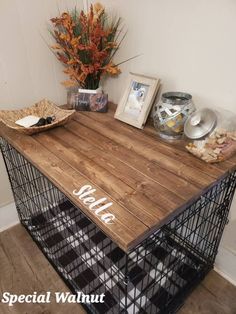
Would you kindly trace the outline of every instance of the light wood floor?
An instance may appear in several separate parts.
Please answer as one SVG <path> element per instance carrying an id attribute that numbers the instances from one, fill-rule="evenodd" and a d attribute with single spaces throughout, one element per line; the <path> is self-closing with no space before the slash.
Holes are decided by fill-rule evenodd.
<path id="1" fill-rule="evenodd" d="M 42 293 L 49 291 L 53 292 L 58 291 L 69 291 L 68 289 L 44 256 L 21 225 L 16 225 L 0 234 L 0 295 L 5 291 L 17 294 L 31 294 L 35 291 Z M 236 314 L 236 288 L 216 273 L 212 271 L 198 288 L 193 292 L 179 312 L 179 314 Z M 0 314 L 57 314 L 79 314 L 86 313 L 78 304 L 58 304 L 54 302 L 48 304 L 20 304 L 18 303 L 11 307 L 0 302 Z"/>

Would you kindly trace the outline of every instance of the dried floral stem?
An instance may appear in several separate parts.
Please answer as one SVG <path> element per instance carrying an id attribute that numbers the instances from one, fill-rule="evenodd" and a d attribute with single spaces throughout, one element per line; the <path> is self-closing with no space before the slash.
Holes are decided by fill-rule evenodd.
<path id="1" fill-rule="evenodd" d="M 119 65 L 134 58 L 131 58 L 118 64 L 113 63 L 113 59 L 115 55 L 126 35 L 126 33 L 118 40 L 123 30 L 121 26 L 121 19 L 117 18 L 109 20 L 104 8 L 101 4 L 97 3 L 91 6 L 85 14 L 84 10 L 79 11 L 75 8 L 71 13 L 65 12 L 58 17 L 52 18 L 53 28 L 50 32 L 56 43 L 52 48 L 59 61 L 65 66 L 64 72 L 69 76 L 69 80 L 63 82 L 65 86 L 71 86 L 79 84 L 82 87 L 96 89 L 99 85 L 100 79 L 104 74 L 117 75 L 120 73 Z"/>

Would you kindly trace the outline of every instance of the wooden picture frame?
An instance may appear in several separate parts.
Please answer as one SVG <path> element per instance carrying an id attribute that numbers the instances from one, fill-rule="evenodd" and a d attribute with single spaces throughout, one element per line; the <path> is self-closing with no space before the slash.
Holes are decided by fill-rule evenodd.
<path id="1" fill-rule="evenodd" d="M 149 77 L 132 73 L 129 73 L 127 88 L 118 105 L 115 114 L 115 118 L 133 126 L 142 129 L 146 122 L 148 115 L 150 111 L 156 95 L 160 86 L 160 80 L 156 78 Z"/>

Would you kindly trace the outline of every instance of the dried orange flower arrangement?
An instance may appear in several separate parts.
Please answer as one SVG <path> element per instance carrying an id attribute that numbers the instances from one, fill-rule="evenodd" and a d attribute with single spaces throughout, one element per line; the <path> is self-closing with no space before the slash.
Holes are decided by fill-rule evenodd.
<path id="1" fill-rule="evenodd" d="M 104 7 L 100 4 L 91 5 L 87 15 L 83 10 L 79 11 L 76 9 L 71 12 L 62 13 L 61 16 L 51 19 L 53 26 L 51 33 L 56 42 L 52 48 L 58 59 L 64 64 L 65 68 L 64 72 L 69 76 L 69 80 L 62 83 L 67 87 L 78 85 L 83 88 L 96 89 L 99 87 L 100 78 L 105 74 L 116 75 L 120 73 L 119 64 L 114 64 L 113 58 L 125 36 L 118 40 L 122 31 L 120 28 L 121 24 L 121 18 L 111 20 L 105 11 Z"/>

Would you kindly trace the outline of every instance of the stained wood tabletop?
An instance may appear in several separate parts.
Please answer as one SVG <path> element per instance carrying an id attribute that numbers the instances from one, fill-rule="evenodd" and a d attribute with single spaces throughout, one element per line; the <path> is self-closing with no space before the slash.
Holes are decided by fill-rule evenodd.
<path id="1" fill-rule="evenodd" d="M 114 107 L 111 103 L 108 113 L 78 112 L 73 116 L 72 120 L 63 127 L 59 127 L 31 136 L 23 135 L 2 125 L 0 129 L 0 135 L 4 138 L 18 151 L 37 168 L 97 225 L 115 242 L 125 251 L 129 251 L 156 230 L 188 206 L 208 189 L 229 173 L 236 169 L 236 156 L 224 162 L 210 165 L 189 154 L 185 149 L 183 143 L 166 143 L 159 138 L 151 125 L 147 125 L 144 130 L 140 130 L 114 119 Z M 103 212 L 112 214 L 116 217 L 112 224 L 105 224 L 101 217 L 77 196 L 73 194 L 74 189 L 78 190 L 85 185 L 91 185 L 97 191 L 92 195 L 97 199 L 106 198 L 106 203 L 113 204 Z"/>

